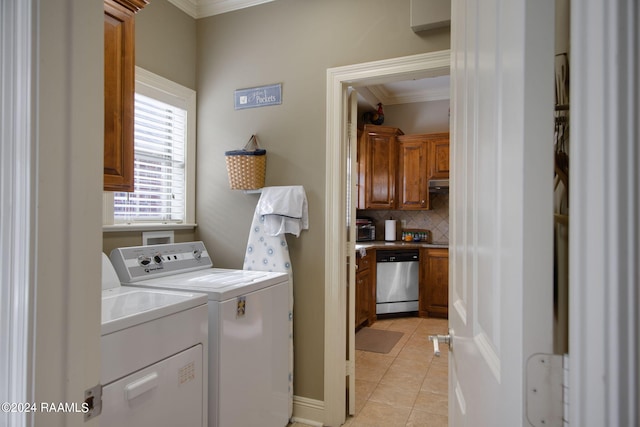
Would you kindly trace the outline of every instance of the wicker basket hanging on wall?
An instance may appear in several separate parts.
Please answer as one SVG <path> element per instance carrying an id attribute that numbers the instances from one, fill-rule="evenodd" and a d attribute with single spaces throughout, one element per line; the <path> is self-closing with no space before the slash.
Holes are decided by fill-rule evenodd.
<path id="1" fill-rule="evenodd" d="M 264 187 L 266 171 L 266 150 L 260 147 L 256 135 L 253 134 L 243 149 L 230 151 L 225 152 L 226 162 L 230 188 L 240 190 L 254 190 Z"/>

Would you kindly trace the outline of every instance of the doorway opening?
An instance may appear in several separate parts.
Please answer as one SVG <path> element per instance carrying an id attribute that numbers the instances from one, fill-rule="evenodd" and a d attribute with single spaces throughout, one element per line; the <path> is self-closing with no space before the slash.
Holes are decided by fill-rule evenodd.
<path id="1" fill-rule="evenodd" d="M 348 114 L 348 95 L 349 87 L 356 88 L 394 81 L 403 81 L 421 78 L 448 75 L 450 63 L 450 54 L 448 50 L 330 69 L 327 73 L 327 153 L 326 210 L 325 223 L 326 237 L 325 246 L 326 250 L 325 301 L 337 302 L 325 305 L 325 424 L 338 425 L 344 423 L 346 410 L 345 396 L 347 369 L 353 369 L 353 364 L 345 363 L 345 356 L 348 352 L 347 343 L 347 335 L 354 327 L 353 320 L 347 325 L 347 257 L 356 253 L 354 244 L 344 245 L 348 240 L 348 225 L 345 213 L 352 207 L 347 205 L 348 196 L 346 159 L 349 147 Z"/>
<path id="2" fill-rule="evenodd" d="M 356 233 L 355 254 L 349 252 L 349 260 L 355 255 L 356 272 L 354 283 L 355 291 L 355 353 L 348 356 L 354 365 L 355 377 L 349 384 L 355 391 L 354 401 L 349 401 L 349 413 L 357 424 L 392 424 L 404 419 L 410 424 L 422 424 L 428 419 L 431 424 L 447 426 L 448 412 L 448 356 L 435 357 L 432 345 L 426 338 L 432 335 L 446 335 L 448 330 L 448 269 L 449 196 L 447 186 L 449 174 L 449 123 L 450 93 L 449 74 L 445 75 L 354 87 L 350 96 L 358 95 L 357 115 L 350 114 L 350 135 L 353 139 L 353 122 L 357 122 L 357 139 L 356 170 L 350 174 L 357 176 L 356 194 L 349 194 L 353 184 L 347 187 L 347 198 L 356 200 Z M 439 190 L 427 193 L 427 184 L 437 178 L 441 186 Z M 384 182 L 395 177 L 395 192 L 388 193 Z M 437 158 L 441 159 L 439 169 L 429 167 Z M 348 215 L 347 224 L 353 226 Z"/>

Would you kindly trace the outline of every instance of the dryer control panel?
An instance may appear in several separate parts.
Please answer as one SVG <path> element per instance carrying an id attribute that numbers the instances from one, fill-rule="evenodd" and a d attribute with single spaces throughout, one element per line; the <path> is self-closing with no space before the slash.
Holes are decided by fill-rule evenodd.
<path id="1" fill-rule="evenodd" d="M 214 267 L 212 261 L 202 241 L 190 242 L 119 248 L 113 250 L 110 255 L 111 261 L 122 283 L 132 283 L 154 277 L 159 277 Z"/>

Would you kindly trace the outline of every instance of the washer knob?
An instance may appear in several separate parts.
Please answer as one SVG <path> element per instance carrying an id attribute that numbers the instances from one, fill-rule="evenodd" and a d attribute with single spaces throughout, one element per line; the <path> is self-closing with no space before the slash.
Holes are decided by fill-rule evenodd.
<path id="1" fill-rule="evenodd" d="M 163 259 L 161 255 L 159 253 L 155 255 L 154 255 L 153 259 L 156 264 L 161 265 L 163 263 Z"/>
<path id="2" fill-rule="evenodd" d="M 200 260 L 202 255 L 202 251 L 200 249 L 197 249 L 193 250 L 193 256 L 196 260 Z"/>
<path id="3" fill-rule="evenodd" d="M 144 267 L 148 266 L 151 262 L 151 260 L 148 256 L 142 255 L 141 254 L 138 258 L 138 264 Z"/>

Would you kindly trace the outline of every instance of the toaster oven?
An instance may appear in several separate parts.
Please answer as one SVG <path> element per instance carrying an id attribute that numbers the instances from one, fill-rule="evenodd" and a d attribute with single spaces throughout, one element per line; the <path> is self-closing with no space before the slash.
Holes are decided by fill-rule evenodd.
<path id="1" fill-rule="evenodd" d="M 375 241 L 375 226 L 371 220 L 365 219 L 357 219 L 356 224 L 356 241 L 360 242 L 363 241 Z"/>

